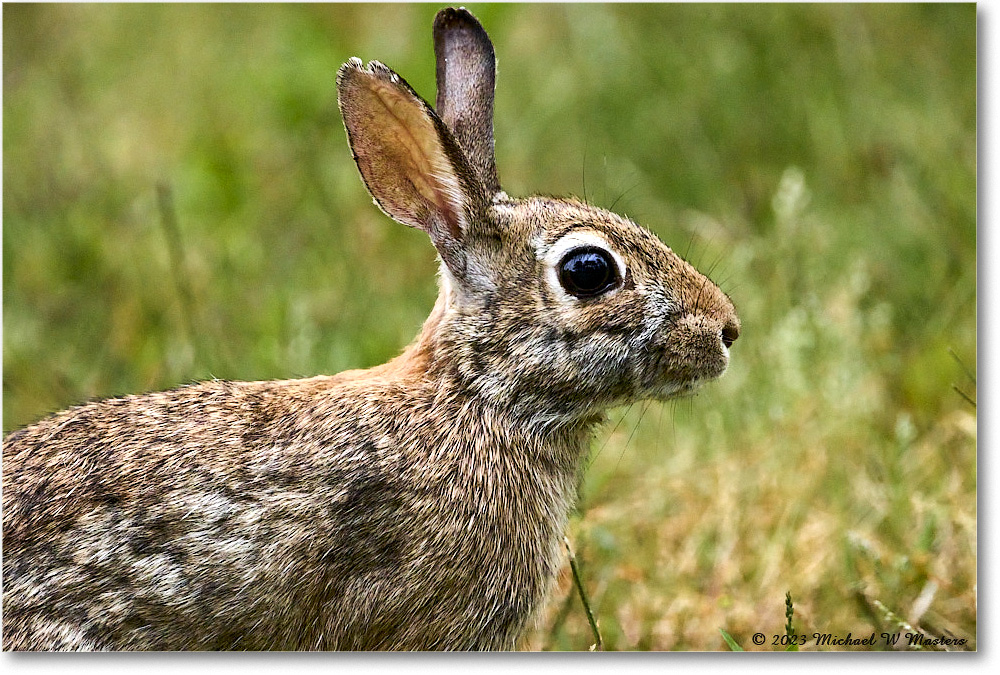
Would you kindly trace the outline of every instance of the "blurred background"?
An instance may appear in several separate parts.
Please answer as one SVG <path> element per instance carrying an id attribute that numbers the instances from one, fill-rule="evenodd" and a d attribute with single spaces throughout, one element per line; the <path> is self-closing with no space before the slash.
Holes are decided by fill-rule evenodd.
<path id="1" fill-rule="evenodd" d="M 720 628 L 745 649 L 777 650 L 770 636 L 785 633 L 786 593 L 791 593 L 795 631 L 861 635 L 918 628 L 929 636 L 954 636 L 976 647 L 976 9 L 974 5 L 587 5 L 473 5 L 497 50 L 496 146 L 501 179 L 509 194 L 571 194 L 626 214 L 655 231 L 731 294 L 744 324 L 728 375 L 691 400 L 618 409 L 596 440 L 569 533 L 607 649 L 727 650 Z M 350 56 L 382 60 L 434 101 L 433 5 L 353 6 L 5 5 L 3 11 L 3 432 L 87 399 L 174 387 L 194 380 L 291 378 L 379 364 L 396 354 L 417 333 L 435 298 L 435 253 L 423 233 L 395 224 L 373 207 L 351 159 L 336 104 L 335 71 Z M 586 650 L 594 641 L 566 569 L 525 648 Z M 757 631 L 769 636 L 762 647 L 749 639 Z"/>

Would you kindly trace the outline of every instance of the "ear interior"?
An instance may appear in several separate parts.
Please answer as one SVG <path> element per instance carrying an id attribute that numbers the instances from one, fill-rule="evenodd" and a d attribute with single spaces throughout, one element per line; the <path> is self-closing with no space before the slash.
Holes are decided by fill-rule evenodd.
<path id="1" fill-rule="evenodd" d="M 340 107 L 354 157 L 366 185 L 380 207 L 392 218 L 404 224 L 426 230 L 442 254 L 442 247 L 454 249 L 461 238 L 464 227 L 467 189 L 463 185 L 462 169 L 464 160 L 444 125 L 430 108 L 399 76 L 383 65 L 373 60 L 366 69 L 360 60 L 352 59 L 338 71 L 337 81 Z"/>

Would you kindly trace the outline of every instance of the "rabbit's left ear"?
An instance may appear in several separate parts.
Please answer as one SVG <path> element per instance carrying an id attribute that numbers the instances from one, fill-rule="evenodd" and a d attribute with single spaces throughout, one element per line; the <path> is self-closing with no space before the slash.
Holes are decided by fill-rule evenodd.
<path id="1" fill-rule="evenodd" d="M 436 63 L 437 96 L 436 101 L 437 113 L 453 134 L 483 186 L 490 195 L 499 192 L 500 186 L 495 160 L 494 135 L 493 123 L 496 61 L 492 43 L 479 21 L 464 8 L 444 8 L 435 16 L 433 28 Z"/>
<path id="2" fill-rule="evenodd" d="M 484 190 L 448 129 L 426 102 L 422 100 L 402 78 L 381 63 L 372 60 L 366 68 L 359 59 L 353 58 L 338 70 L 337 83 L 339 104 L 353 155 L 367 187 L 382 210 L 398 222 L 426 231 L 449 269 L 458 277 L 464 277 L 466 258 L 463 244 L 471 223 L 481 222 L 486 206 Z"/>

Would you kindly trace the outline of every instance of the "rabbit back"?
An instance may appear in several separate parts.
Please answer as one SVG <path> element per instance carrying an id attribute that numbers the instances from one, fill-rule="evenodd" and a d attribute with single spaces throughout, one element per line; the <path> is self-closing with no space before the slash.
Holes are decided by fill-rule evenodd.
<path id="1" fill-rule="evenodd" d="M 345 376 L 286 382 L 234 383 L 213 381 L 168 392 L 109 400 L 78 407 L 11 435 L 4 443 L 4 596 L 6 649 L 271 649 L 511 648 L 554 574 L 559 554 L 556 546 L 576 480 L 577 431 L 554 444 L 485 420 L 457 399 L 440 400 L 440 392 L 401 387 L 398 381 Z"/>

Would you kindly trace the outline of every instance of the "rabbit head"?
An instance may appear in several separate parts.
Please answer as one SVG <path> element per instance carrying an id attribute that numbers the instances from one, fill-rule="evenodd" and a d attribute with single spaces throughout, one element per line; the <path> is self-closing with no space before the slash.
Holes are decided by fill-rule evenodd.
<path id="1" fill-rule="evenodd" d="M 419 342 L 427 348 L 431 368 L 450 372 L 466 388 L 523 417 L 561 423 L 585 418 L 607 407 L 645 398 L 667 398 L 688 393 L 726 371 L 730 346 L 739 334 L 739 322 L 730 299 L 714 284 L 644 228 L 619 215 L 572 199 L 512 198 L 500 189 L 493 148 L 493 106 L 495 59 L 492 44 L 478 21 L 464 9 L 440 11 L 434 25 L 438 85 L 436 112 L 402 78 L 381 63 L 352 59 L 337 73 L 339 100 L 352 152 L 368 189 L 381 209 L 396 221 L 426 231 L 441 258 L 441 296 Z"/>

